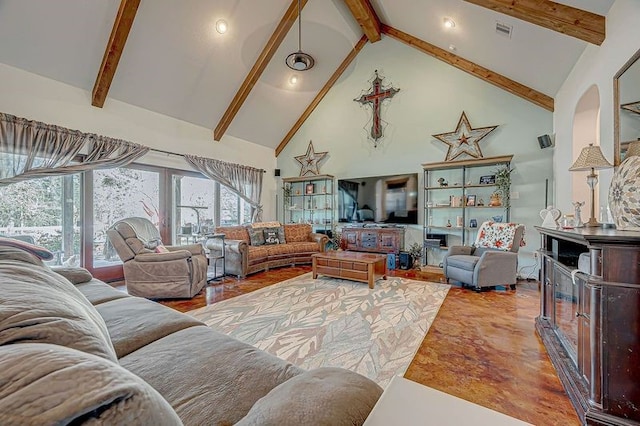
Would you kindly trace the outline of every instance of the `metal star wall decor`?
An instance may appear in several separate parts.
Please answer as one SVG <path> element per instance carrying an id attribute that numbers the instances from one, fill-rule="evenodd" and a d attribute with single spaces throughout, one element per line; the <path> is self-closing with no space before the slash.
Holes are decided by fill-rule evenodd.
<path id="1" fill-rule="evenodd" d="M 623 109 L 633 112 L 637 114 L 640 114 L 640 101 L 636 101 L 638 102 L 633 102 L 621 105 L 620 107 Z"/>
<path id="2" fill-rule="evenodd" d="M 384 101 L 393 97 L 400 89 L 389 87 L 386 88 L 382 86 L 383 78 L 380 78 L 378 74 L 378 70 L 375 70 L 375 76 L 371 83 L 371 89 L 369 93 L 364 93 L 359 97 L 353 100 L 365 106 L 371 106 L 372 111 L 371 128 L 368 135 L 374 142 L 374 147 L 377 147 L 378 140 L 383 137 L 383 131 L 386 123 L 381 119 L 381 108 Z"/>
<path id="3" fill-rule="evenodd" d="M 479 142 L 481 140 L 499 126 L 491 126 L 479 128 L 472 128 L 463 110 L 455 131 L 433 135 L 432 136 L 448 145 L 448 150 L 446 156 L 445 161 L 452 161 L 462 154 L 466 154 L 474 158 L 484 158 L 480 149 Z"/>
<path id="4" fill-rule="evenodd" d="M 324 159 L 329 152 L 315 152 L 312 141 L 310 141 L 307 149 L 306 154 L 294 157 L 301 165 L 301 170 L 299 176 L 304 176 L 308 174 L 315 175 L 320 175 L 319 166 L 320 161 Z"/>

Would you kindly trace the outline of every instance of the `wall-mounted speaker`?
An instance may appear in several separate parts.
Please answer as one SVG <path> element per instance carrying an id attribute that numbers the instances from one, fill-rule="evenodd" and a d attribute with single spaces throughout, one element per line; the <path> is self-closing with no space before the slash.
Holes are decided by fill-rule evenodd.
<path id="1" fill-rule="evenodd" d="M 546 134 L 541 136 L 537 137 L 540 148 L 542 149 L 550 147 L 553 145 L 550 135 Z"/>
<path id="2" fill-rule="evenodd" d="M 281 174 L 281 170 L 276 168 L 274 172 L 274 176 L 277 177 L 279 177 Z"/>

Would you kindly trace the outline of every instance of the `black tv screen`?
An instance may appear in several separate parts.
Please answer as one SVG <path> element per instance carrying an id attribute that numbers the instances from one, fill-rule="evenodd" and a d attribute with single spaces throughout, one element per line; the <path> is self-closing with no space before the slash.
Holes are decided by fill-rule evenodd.
<path id="1" fill-rule="evenodd" d="M 417 210 L 418 198 L 418 173 L 343 179 L 338 179 L 338 216 L 340 222 L 381 223 L 406 224 L 418 224 Z"/>

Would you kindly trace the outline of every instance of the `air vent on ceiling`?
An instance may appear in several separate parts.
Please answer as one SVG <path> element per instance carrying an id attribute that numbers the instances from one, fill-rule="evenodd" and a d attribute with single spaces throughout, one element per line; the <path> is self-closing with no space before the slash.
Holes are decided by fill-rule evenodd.
<path id="1" fill-rule="evenodd" d="M 496 33 L 506 37 L 510 39 L 513 28 L 511 25 L 505 24 L 498 22 L 496 22 Z"/>

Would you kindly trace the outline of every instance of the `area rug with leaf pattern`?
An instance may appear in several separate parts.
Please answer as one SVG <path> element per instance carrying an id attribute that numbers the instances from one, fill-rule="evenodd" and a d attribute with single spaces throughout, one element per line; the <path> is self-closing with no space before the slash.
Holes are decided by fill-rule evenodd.
<path id="1" fill-rule="evenodd" d="M 404 374 L 430 327 L 449 290 L 450 285 L 393 277 L 378 281 L 372 291 L 365 283 L 322 277 L 312 280 L 311 272 L 256 291 L 189 312 L 193 316 L 216 330 L 257 347 L 305 369 L 321 367 L 340 367 L 355 371 L 370 378 L 384 388 L 394 375 Z"/>

